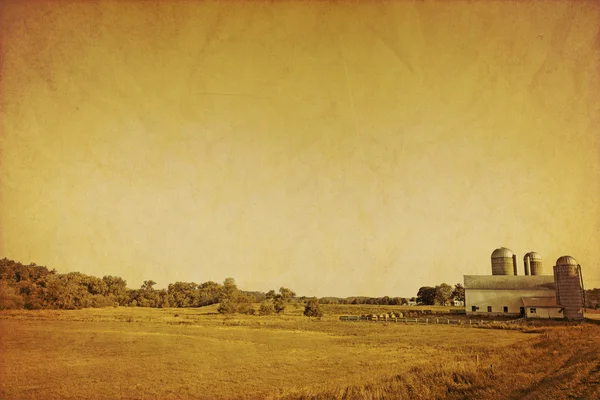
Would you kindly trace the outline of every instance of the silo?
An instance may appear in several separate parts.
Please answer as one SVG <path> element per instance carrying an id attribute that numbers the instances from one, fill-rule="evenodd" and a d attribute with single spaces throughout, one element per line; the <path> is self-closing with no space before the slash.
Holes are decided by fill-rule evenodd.
<path id="1" fill-rule="evenodd" d="M 509 248 L 502 247 L 493 251 L 491 255 L 492 271 L 492 275 L 514 275 L 514 268 L 515 264 L 513 258 L 513 253 Z"/>
<path id="2" fill-rule="evenodd" d="M 581 276 L 581 267 L 573 257 L 567 256 L 563 256 L 558 259 L 554 268 L 554 276 L 556 285 L 557 301 L 564 309 L 563 313 L 565 318 L 570 319 L 580 320 L 584 318 L 583 312 L 584 304 L 583 286 Z"/>
<path id="3" fill-rule="evenodd" d="M 524 260 L 526 275 L 544 275 L 543 265 L 542 258 L 538 253 L 534 252 L 529 252 L 524 256 Z"/>

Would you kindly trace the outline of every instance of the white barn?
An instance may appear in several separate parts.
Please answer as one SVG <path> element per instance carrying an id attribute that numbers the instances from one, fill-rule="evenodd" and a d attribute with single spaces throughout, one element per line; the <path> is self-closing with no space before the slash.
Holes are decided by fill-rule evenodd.
<path id="1" fill-rule="evenodd" d="M 555 284 L 553 275 L 524 276 L 508 275 L 465 275 L 464 279 L 465 295 L 465 308 L 468 315 L 513 316 L 528 316 L 532 314 L 539 318 L 543 314 L 548 314 L 552 309 L 552 318 L 562 318 L 562 308 L 557 305 Z"/>
<path id="2" fill-rule="evenodd" d="M 468 316 L 497 316 L 537 318 L 564 318 L 576 320 L 583 319 L 584 303 L 581 267 L 573 257 L 567 256 L 560 257 L 553 268 L 553 275 L 545 275 L 541 256 L 534 252 L 527 253 L 524 258 L 524 275 L 518 275 L 516 255 L 508 248 L 502 247 L 495 250 L 491 256 L 492 275 L 464 275 L 465 301 L 465 310 Z"/>

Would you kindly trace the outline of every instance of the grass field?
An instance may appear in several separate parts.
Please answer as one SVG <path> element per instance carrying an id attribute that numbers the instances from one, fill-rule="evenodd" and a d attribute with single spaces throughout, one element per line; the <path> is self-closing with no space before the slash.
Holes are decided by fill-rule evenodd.
<path id="1" fill-rule="evenodd" d="M 165 309 L 115 308 L 68 311 L 0 311 L 0 399 L 258 399 L 337 398 L 360 399 L 399 398 L 413 399 L 458 398 L 498 399 L 511 398 L 537 399 L 600 398 L 600 325 L 589 323 L 565 326 L 500 325 L 506 329 L 484 329 L 462 326 L 392 324 L 363 322 L 345 323 L 337 321 L 337 315 L 348 313 L 347 306 L 326 306 L 327 316 L 319 321 L 301 316 L 301 307 L 288 309 L 286 315 L 273 317 L 241 316 L 226 317 L 216 314 L 214 306 L 197 309 Z"/>

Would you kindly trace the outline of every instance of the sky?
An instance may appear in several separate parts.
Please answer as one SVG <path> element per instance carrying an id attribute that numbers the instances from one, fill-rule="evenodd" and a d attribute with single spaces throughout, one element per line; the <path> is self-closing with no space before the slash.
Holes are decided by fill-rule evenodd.
<path id="1" fill-rule="evenodd" d="M 133 289 L 152 278 L 162 288 L 175 281 L 221 281 L 232 276 L 241 289 L 265 291 L 285 286 L 304 296 L 415 296 L 420 286 L 461 283 L 465 274 L 491 275 L 490 255 L 495 248 L 506 246 L 517 254 L 519 274 L 523 274 L 523 254 L 533 250 L 541 254 L 548 274 L 558 257 L 571 254 L 581 265 L 586 288 L 600 287 L 600 11 L 596 1 L 362 1 L 176 1 L 11 1 L 0 4 L 0 256 L 65 272 L 122 276 Z"/>

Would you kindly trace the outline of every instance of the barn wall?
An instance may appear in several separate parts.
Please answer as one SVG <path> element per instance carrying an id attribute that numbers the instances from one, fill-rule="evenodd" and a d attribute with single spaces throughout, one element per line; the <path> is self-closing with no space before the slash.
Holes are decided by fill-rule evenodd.
<path id="1" fill-rule="evenodd" d="M 542 319 L 553 318 L 563 318 L 564 316 L 562 312 L 561 313 L 559 308 L 536 308 L 536 313 L 530 313 L 531 307 L 526 307 L 526 314 L 527 318 L 538 318 Z"/>
<path id="2" fill-rule="evenodd" d="M 520 314 L 520 307 L 522 307 L 522 297 L 549 297 L 556 298 L 555 290 L 496 290 L 474 289 L 465 289 L 465 306 L 467 314 L 472 315 L 504 315 L 508 316 Z M 472 312 L 472 306 L 478 306 L 479 310 Z M 508 306 L 508 313 L 503 312 L 503 306 Z M 487 307 L 492 305 L 492 313 L 488 313 Z"/>

